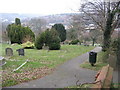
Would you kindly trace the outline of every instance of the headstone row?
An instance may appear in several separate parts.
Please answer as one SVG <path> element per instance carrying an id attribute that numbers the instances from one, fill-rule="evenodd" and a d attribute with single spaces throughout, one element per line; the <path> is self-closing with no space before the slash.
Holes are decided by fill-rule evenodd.
<path id="1" fill-rule="evenodd" d="M 5 50 L 6 56 L 13 56 L 13 52 L 12 48 L 6 48 Z M 24 56 L 25 53 L 23 48 L 15 50 L 18 51 L 19 56 Z"/>

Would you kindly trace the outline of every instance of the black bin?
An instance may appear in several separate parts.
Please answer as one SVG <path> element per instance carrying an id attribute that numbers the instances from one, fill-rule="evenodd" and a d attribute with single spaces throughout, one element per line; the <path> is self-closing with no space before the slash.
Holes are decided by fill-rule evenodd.
<path id="1" fill-rule="evenodd" d="M 24 56 L 24 49 L 23 48 L 15 50 L 18 51 L 19 56 Z"/>
<path id="2" fill-rule="evenodd" d="M 89 52 L 89 61 L 93 67 L 96 62 L 97 57 L 97 53 L 95 52 Z"/>

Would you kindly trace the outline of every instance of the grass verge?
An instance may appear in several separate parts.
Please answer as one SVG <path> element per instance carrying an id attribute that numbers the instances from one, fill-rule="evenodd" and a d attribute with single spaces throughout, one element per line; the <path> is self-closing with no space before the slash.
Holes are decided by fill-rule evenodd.
<path id="1" fill-rule="evenodd" d="M 106 63 L 106 61 L 103 61 L 107 59 L 105 56 L 105 52 L 102 52 L 102 51 L 98 53 L 97 57 L 97 61 L 95 65 L 94 66 L 90 66 L 92 65 L 87 61 L 80 65 L 80 67 L 84 68 L 98 71 L 99 70 L 104 66 L 105 66 L 109 63 Z"/>

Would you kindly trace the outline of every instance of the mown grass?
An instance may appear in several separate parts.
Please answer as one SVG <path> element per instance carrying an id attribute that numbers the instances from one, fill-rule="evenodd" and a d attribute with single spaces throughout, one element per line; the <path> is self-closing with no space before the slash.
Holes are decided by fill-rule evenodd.
<path id="1" fill-rule="evenodd" d="M 46 74 L 48 71 L 46 70 L 48 69 L 52 69 L 65 62 L 66 61 L 78 56 L 89 51 L 95 47 L 91 47 L 93 46 L 88 47 L 77 45 L 63 45 L 61 46 L 61 50 L 49 50 L 51 51 L 45 50 L 29 49 L 25 49 L 25 56 L 19 56 L 17 51 L 16 50 L 20 48 L 22 48 L 22 46 L 17 44 L 14 45 L 2 44 L 2 56 L 8 59 L 6 60 L 7 64 L 3 66 L 3 73 L 2 78 L 3 76 L 3 81 L 2 85 L 3 87 L 10 86 L 26 81 L 32 80 L 38 78 L 45 75 L 42 75 L 42 73 Z M 5 48 L 7 48 L 8 47 L 13 49 L 13 56 L 9 57 L 8 58 L 5 54 Z M 29 61 L 21 68 L 18 71 L 14 72 L 12 71 L 15 69 L 20 66 L 20 65 L 26 61 L 27 60 Z M 43 72 L 42 72 L 41 68 L 43 68 L 47 71 L 45 73 Z M 37 70 L 37 69 L 40 71 L 36 72 L 34 71 Z M 38 72 L 41 74 L 38 75 Z M 37 74 L 32 73 L 35 72 Z M 31 75 L 34 74 L 33 76 Z M 47 66 L 47 69 L 46 68 Z M 17 76 L 18 75 L 20 76 Z M 42 76 L 39 76 L 40 75 Z M 30 77 L 27 77 L 28 76 Z"/>
<path id="2" fill-rule="evenodd" d="M 113 90 L 119 88 L 120 88 L 120 83 L 112 83 L 111 87 Z"/>
<path id="3" fill-rule="evenodd" d="M 101 53 L 100 51 L 97 55 L 97 60 L 94 66 L 90 66 L 92 65 L 87 61 L 82 64 L 80 64 L 80 67 L 89 69 L 98 71 L 99 70 L 104 66 L 106 66 L 108 63 L 105 61 L 103 60 L 107 60 L 107 57 L 105 55 L 106 53 L 101 51 Z"/>
<path id="4" fill-rule="evenodd" d="M 90 88 L 93 84 L 85 84 L 83 85 L 73 86 L 67 87 L 67 88 L 75 90 L 79 90 L 81 87 L 81 89 L 84 88 L 85 90 L 89 90 Z"/>

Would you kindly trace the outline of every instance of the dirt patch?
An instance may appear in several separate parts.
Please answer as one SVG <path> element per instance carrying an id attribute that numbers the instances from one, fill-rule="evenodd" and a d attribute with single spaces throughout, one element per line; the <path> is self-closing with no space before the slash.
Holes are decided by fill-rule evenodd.
<path id="1" fill-rule="evenodd" d="M 43 77 L 51 73 L 54 69 L 51 69 L 47 67 L 43 67 L 41 68 L 37 68 L 32 70 L 26 71 L 23 73 L 13 73 L 15 72 L 8 73 L 5 71 L 3 71 L 2 76 L 2 83 L 6 83 L 6 81 L 11 79 L 17 81 L 17 83 L 25 82 L 36 79 Z"/>

